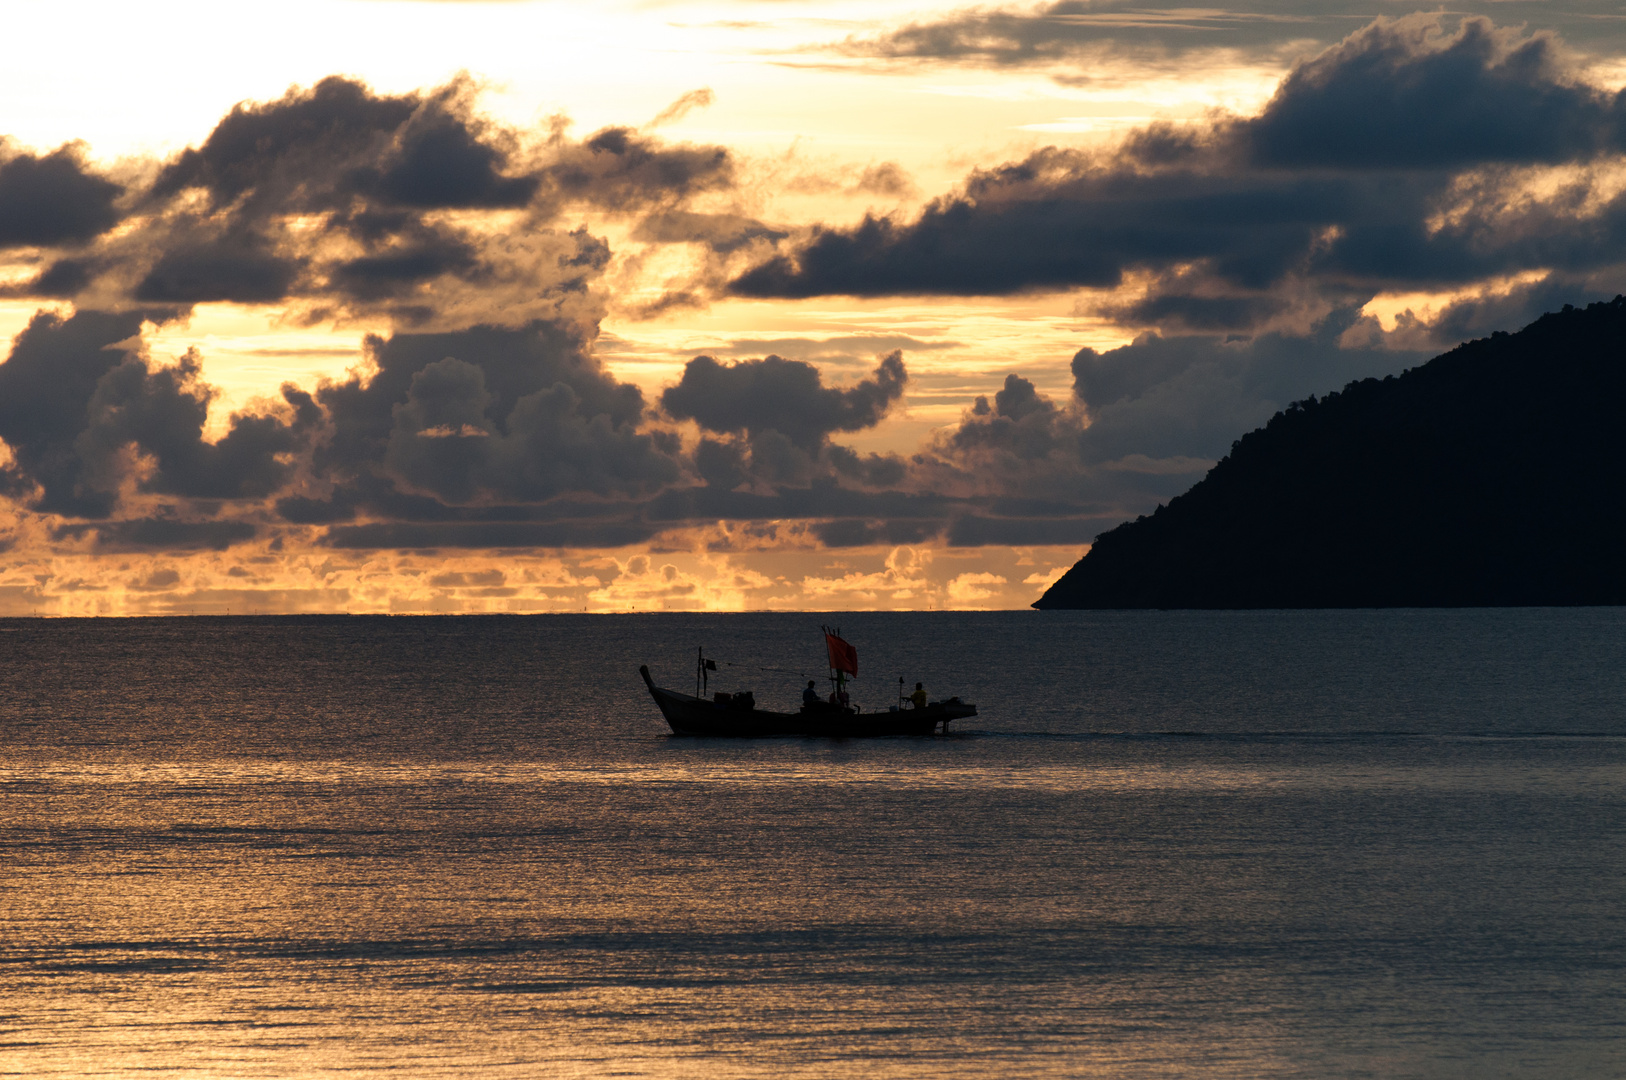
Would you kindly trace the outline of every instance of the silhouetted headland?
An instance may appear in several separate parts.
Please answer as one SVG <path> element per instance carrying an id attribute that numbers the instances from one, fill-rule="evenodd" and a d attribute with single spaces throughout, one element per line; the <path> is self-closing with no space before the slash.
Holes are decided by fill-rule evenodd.
<path id="1" fill-rule="evenodd" d="M 1626 296 L 1611 301 L 1549 314 L 1519 332 L 1470 342 L 1401 375 L 1353 382 L 1338 392 L 1296 403 L 1242 438 L 1199 484 L 1154 512 L 1098 536 L 1092 549 L 1032 606 L 1040 608 L 1256 608 L 1626 604 Z"/>

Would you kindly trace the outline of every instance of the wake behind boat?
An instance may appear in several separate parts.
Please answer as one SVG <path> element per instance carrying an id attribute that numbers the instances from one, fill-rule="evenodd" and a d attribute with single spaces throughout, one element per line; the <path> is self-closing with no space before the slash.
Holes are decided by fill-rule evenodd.
<path id="1" fill-rule="evenodd" d="M 656 686 L 647 666 L 640 666 L 639 673 L 674 735 L 749 737 L 840 737 L 925 736 L 947 731 L 950 721 L 978 715 L 975 706 L 953 698 L 928 703 L 919 689 L 911 707 L 902 705 L 866 712 L 847 703 L 846 675 L 856 676 L 856 649 L 827 629 L 826 643 L 831 665 L 832 701 L 821 700 L 809 690 L 799 711 L 787 714 L 757 707 L 752 692 L 718 693 L 709 699 L 699 694 L 692 695 Z M 700 653 L 697 665 L 697 691 L 706 687 L 708 671 L 716 671 L 716 664 Z"/>

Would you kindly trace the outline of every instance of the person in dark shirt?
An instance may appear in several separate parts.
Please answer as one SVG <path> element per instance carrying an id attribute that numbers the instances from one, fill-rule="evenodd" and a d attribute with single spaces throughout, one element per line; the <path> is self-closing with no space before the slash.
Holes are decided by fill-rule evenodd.
<path id="1" fill-rule="evenodd" d="M 804 707 L 819 705 L 819 697 L 814 680 L 809 680 L 807 686 L 802 695 Z"/>

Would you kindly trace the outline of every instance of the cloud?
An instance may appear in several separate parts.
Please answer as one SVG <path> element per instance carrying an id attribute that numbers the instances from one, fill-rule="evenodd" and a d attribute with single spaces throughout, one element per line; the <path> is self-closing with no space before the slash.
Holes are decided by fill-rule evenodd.
<path id="1" fill-rule="evenodd" d="M 761 338 L 737 338 L 708 351 L 720 356 L 741 356 L 774 354 L 817 363 L 822 367 L 856 365 L 862 361 L 866 367 L 875 354 L 899 350 L 913 352 L 937 351 L 958 348 L 964 343 L 956 341 L 931 341 L 903 334 L 870 333 L 865 334 L 838 335 L 821 338 L 795 337 Z"/>
<path id="2" fill-rule="evenodd" d="M 173 567 L 154 571 L 145 578 L 131 583 L 128 587 L 140 591 L 160 591 L 172 588 L 180 582 L 180 574 Z"/>
<path id="3" fill-rule="evenodd" d="M 334 312 L 381 310 L 407 321 L 424 321 L 446 303 L 425 301 L 425 288 L 436 279 L 484 283 L 501 275 L 490 263 L 513 264 L 470 220 L 456 224 L 442 219 L 448 211 L 522 211 L 544 182 L 534 163 L 522 161 L 519 136 L 479 116 L 473 105 L 474 88 L 465 78 L 422 94 L 380 95 L 354 80 L 331 77 L 270 102 L 238 104 L 206 138 L 165 164 L 141 198 L 138 227 L 100 252 L 97 269 L 109 298 L 124 288 L 136 301 L 187 304 L 227 301 L 252 304 L 302 300 L 317 317 Z M 548 293 L 549 274 L 531 275 L 533 288 Z M 553 286 L 562 289 L 569 274 L 553 272 Z"/>
<path id="4" fill-rule="evenodd" d="M 571 548 L 612 548 L 647 541 L 656 532 L 650 526 L 635 522 L 587 521 L 583 522 L 525 523 L 499 522 L 475 523 L 413 523 L 385 522 L 332 528 L 322 541 L 325 545 L 341 549 L 368 549 L 389 548 L 412 549 Z"/>
<path id="5" fill-rule="evenodd" d="M 707 108 L 715 102 L 715 94 L 708 88 L 699 88 L 682 95 L 653 118 L 647 126 L 651 129 L 678 121 L 695 109 Z"/>
<path id="6" fill-rule="evenodd" d="M 1400 312 L 1393 330 L 1385 333 L 1375 318 L 1368 317 L 1351 326 L 1344 334 L 1345 345 L 1366 345 L 1425 352 L 1449 348 L 1465 341 L 1528 325 L 1545 313 L 1558 310 L 1566 304 L 1580 306 L 1610 300 L 1620 293 L 1620 282 L 1608 272 L 1593 274 L 1547 274 L 1536 280 L 1449 297 L 1435 310 L 1425 310 L 1426 317 L 1408 310 Z"/>
<path id="7" fill-rule="evenodd" d="M 307 211 L 335 209 L 358 187 L 357 179 L 376 179 L 377 169 L 357 174 L 356 169 L 387 154 L 397 132 L 411 119 L 421 103 L 414 95 L 377 96 L 359 82 L 335 76 L 324 79 L 305 92 L 294 88 L 275 103 L 237 105 L 219 123 L 200 147 L 187 149 L 162 170 L 147 197 L 162 201 L 189 189 L 204 189 L 215 207 L 226 207 L 246 198 L 249 202 L 247 216 L 260 216 L 287 206 Z"/>
<path id="8" fill-rule="evenodd" d="M 529 202 L 539 188 L 540 178 L 533 175 L 504 175 L 509 163 L 506 151 L 482 139 L 486 125 L 471 123 L 466 114 L 420 107 L 398 136 L 396 149 L 386 158 L 377 177 L 376 194 L 386 203 L 418 208 L 518 208 Z"/>
<path id="9" fill-rule="evenodd" d="M 643 130 L 614 125 L 577 140 L 561 120 L 532 135 L 481 116 L 469 81 L 393 96 L 341 78 L 233 109 L 200 144 L 149 170 L 145 190 L 100 181 L 74 150 L 57 151 L 112 213 L 20 256 L 37 276 L 10 290 L 75 299 L 75 315 L 37 315 L 0 368 L 0 436 L 11 453 L 0 488 L 37 515 L 36 533 L 108 552 L 316 542 L 336 551 L 701 544 L 706 528 L 800 546 L 1076 544 L 1186 488 L 1237 436 L 1295 399 L 1412 363 L 1444 333 L 1479 332 L 1573 292 L 1603 292 L 1618 273 L 1626 204 L 1605 181 L 1621 162 L 1616 98 L 1575 77 L 1553 43 L 1468 20 L 1449 33 L 1438 18 L 1375 23 L 1296 67 L 1260 115 L 1142 128 L 1107 150 L 1047 149 L 973 174 L 918 214 L 802 228 L 764 223 L 738 195 L 742 164 L 721 147 L 668 143 Z M 910 389 L 902 348 L 948 348 L 904 333 L 738 341 L 690 360 L 653 408 L 593 355 L 614 252 L 581 218 L 648 245 L 693 245 L 709 276 L 668 289 L 669 303 L 701 303 L 724 267 L 745 268 L 732 289 L 763 296 L 1013 293 L 1036 288 L 1117 288 L 1094 308 L 1137 334 L 1128 346 L 1074 355 L 1074 394 L 1050 397 L 1038 370 L 999 370 L 959 417 L 909 454 L 862 452 L 837 440 L 882 425 Z M 142 327 L 214 300 L 278 304 L 291 320 L 367 319 L 358 372 L 207 425 L 216 396 L 196 352 L 160 363 L 141 344 Z M 1449 285 L 1451 301 L 1379 322 L 1360 311 L 1380 291 Z M 874 193 L 900 193 L 908 178 L 881 166 L 860 179 Z M 1016 579 L 996 573 L 958 582 L 965 603 Z M 1342 124 L 1348 145 L 1323 137 Z"/>
<path id="10" fill-rule="evenodd" d="M 86 463 L 74 445 L 85 426 L 89 404 L 103 378 L 123 362 L 126 354 L 117 346 L 139 333 L 144 316 L 142 312 L 112 313 L 81 311 L 66 319 L 52 313 L 38 313 L 14 342 L 7 361 L 0 368 L 0 435 L 16 459 L 11 471 L 15 484 L 40 490 L 34 507 L 42 512 L 101 519 L 112 512 L 115 493 L 86 487 Z"/>
<path id="11" fill-rule="evenodd" d="M 707 433 L 690 450 L 646 415 L 640 391 L 611 377 L 592 357 L 582 330 L 555 322 L 367 338 L 370 377 L 325 384 L 313 395 L 285 386 L 282 401 L 231 418 L 226 434 L 210 442 L 202 437 L 213 390 L 202 382 L 198 354 L 155 365 L 139 346 L 140 316 L 84 311 L 70 318 L 38 315 L 0 368 L 0 434 L 14 453 L 6 487 L 58 521 L 51 534 L 60 541 L 93 537 L 97 551 L 218 550 L 262 536 L 267 502 L 287 524 L 325 527 L 320 542 L 337 549 L 623 546 L 704 522 L 807 521 L 805 536 L 827 547 L 921 543 L 941 536 L 960 546 L 1033 540 L 1080 543 L 1109 525 L 1124 503 L 1169 480 L 1169 468 L 1128 468 L 1087 458 L 1079 408 L 1053 403 L 1014 373 L 929 452 L 909 458 L 855 452 L 830 437 L 874 426 L 901 397 L 908 377 L 900 352 L 881 356 L 869 377 L 845 386 L 826 386 L 816 366 L 773 356 L 728 364 L 697 357 L 661 399 L 668 414 L 693 421 Z"/>
<path id="12" fill-rule="evenodd" d="M 973 172 L 958 191 L 929 203 L 914 219 L 869 215 L 854 226 L 814 225 L 781 251 L 737 275 L 729 288 L 741 296 L 802 298 L 820 295 L 1002 295 L 1041 289 L 1115 289 L 1144 280 L 1145 296 L 1108 312 L 1136 324 L 1249 332 L 1290 322 L 1300 327 L 1365 291 L 1459 286 L 1493 276 L 1535 271 L 1580 275 L 1621 267 L 1626 199 L 1613 184 L 1626 118 L 1619 97 L 1578 80 L 1548 38 L 1495 30 L 1485 20 L 1467 19 L 1451 34 L 1431 15 L 1395 21 L 1380 20 L 1292 70 L 1260 116 L 1138 129 L 1109 151 L 1042 149 L 1019 161 Z"/>
<path id="13" fill-rule="evenodd" d="M 201 357 L 190 352 L 173 365 L 152 367 L 134 339 L 148 313 L 112 314 L 82 310 L 67 319 L 48 313 L 37 314 L 16 340 L 7 361 L 0 368 L 0 435 L 14 455 L 6 486 L 18 494 L 31 493 L 34 510 L 69 517 L 103 519 L 115 514 L 124 491 L 195 500 L 252 500 L 277 492 L 293 474 L 291 459 L 301 450 L 320 417 L 313 398 L 291 386 L 283 387 L 285 414 L 235 413 L 224 438 L 206 442 L 203 430 L 214 391 L 200 382 Z M 133 525 L 102 536 L 137 537 L 144 534 Z"/>
<path id="14" fill-rule="evenodd" d="M 1119 350 L 1078 353 L 1076 398 L 1055 402 L 1015 371 L 971 405 L 963 419 L 909 457 L 856 453 L 830 436 L 875 424 L 902 393 L 907 377 L 900 354 L 881 357 L 870 377 L 850 386 L 826 386 L 815 366 L 771 357 L 728 365 L 698 357 L 662 399 L 669 413 L 695 421 L 707 434 L 689 450 L 646 415 L 640 393 L 600 369 L 579 332 L 555 323 L 373 337 L 366 342 L 373 376 L 326 384 L 312 397 L 287 387 L 277 408 L 234 417 L 225 436 L 209 444 L 201 436 L 209 399 L 195 354 L 154 366 L 124 332 L 137 328 L 134 318 L 84 312 L 70 320 L 43 315 L 22 336 L 0 378 L 23 379 L 37 354 L 86 366 L 76 395 L 36 394 L 36 407 L 0 417 L 15 458 L 11 483 L 38 492 L 34 507 L 81 519 L 54 526 L 57 540 L 93 537 L 97 550 L 218 550 L 262 536 L 266 501 L 291 525 L 324 527 L 318 542 L 337 550 L 625 546 L 717 522 L 800 522 L 796 535 L 827 548 L 944 542 L 957 547 L 1040 543 L 1078 544 L 1190 484 L 1233 438 L 1295 396 L 1393 367 L 1404 353 L 1342 343 L 1362 322 L 1348 310 L 1306 338 L 1268 335 L 1248 344 L 1218 336 L 1144 337 Z M 40 439 L 18 420 L 53 408 L 73 438 Z"/>
<path id="15" fill-rule="evenodd" d="M 265 241 L 250 235 L 164 251 L 132 292 L 137 301 L 190 305 L 209 302 L 274 303 L 288 296 L 301 266 L 297 260 L 280 257 L 265 247 Z"/>
<path id="16" fill-rule="evenodd" d="M 894 486 L 904 473 L 901 460 L 891 455 L 861 454 L 829 441 L 833 433 L 859 431 L 875 426 L 902 395 L 908 378 L 900 350 L 880 357 L 871 377 L 844 388 L 823 386 L 821 370 L 811 364 L 774 355 L 725 364 L 703 354 L 687 363 L 680 382 L 664 391 L 660 402 L 668 415 L 680 420 L 693 420 L 702 430 L 723 438 L 702 437 L 693 454 L 693 469 L 710 489 L 731 492 L 740 487 L 784 497 L 788 491 L 847 483 L 869 488 Z"/>
<path id="17" fill-rule="evenodd" d="M 104 551 L 139 551 L 160 550 L 183 551 L 209 550 L 220 551 L 253 538 L 258 531 L 253 524 L 241 521 L 190 521 L 171 518 L 149 517 L 110 522 L 62 525 L 53 530 L 56 539 L 94 535 L 96 549 Z"/>
<path id="18" fill-rule="evenodd" d="M 401 230 L 392 243 L 369 254 L 336 262 L 329 271 L 328 285 L 337 292 L 363 300 L 377 300 L 411 294 L 418 285 L 450 274 L 473 282 L 486 272 L 475 245 L 465 237 L 432 228 Z"/>
<path id="19" fill-rule="evenodd" d="M 895 198 L 905 198 L 914 195 L 917 190 L 915 183 L 905 170 L 895 162 L 885 162 L 865 168 L 854 186 L 853 191 Z"/>
<path id="20" fill-rule="evenodd" d="M 331 525 L 325 543 L 340 547 L 465 547 L 642 543 L 661 533 L 712 522 L 806 522 L 806 536 L 829 548 L 940 541 L 967 547 L 1032 543 L 1079 544 L 1190 486 L 1236 437 L 1294 399 L 1356 378 L 1395 371 L 1415 354 L 1344 341 L 1365 323 L 1351 307 L 1319 322 L 1308 336 L 1274 332 L 1248 342 L 1219 335 L 1143 336 L 1129 346 L 1100 353 L 1082 349 L 1074 362 L 1078 394 L 1055 401 L 1014 371 L 913 456 L 860 455 L 830 436 L 876 423 L 906 385 L 901 355 L 883 357 L 870 377 L 848 388 L 826 386 L 817 367 L 773 356 L 730 364 L 697 357 L 660 401 L 669 416 L 695 421 L 705 434 L 688 452 L 644 429 L 651 441 L 626 457 L 610 452 L 639 431 L 630 394 L 622 426 L 578 403 L 579 393 L 525 391 L 577 365 L 582 343 L 543 325 L 524 335 L 485 329 L 478 335 L 401 335 L 369 344 L 379 372 L 365 388 L 355 380 L 319 394 L 335 421 L 317 473 L 337 484 L 330 499 L 285 498 L 278 507 L 289 522 Z M 539 429 L 566 444 L 518 458 L 553 469 L 601 468 L 538 481 L 502 453 L 520 437 L 513 406 L 534 399 L 557 411 Z M 545 367 L 527 383 L 500 390 L 491 375 L 516 368 Z M 613 380 L 587 369 L 575 384 L 614 391 Z M 366 409 L 340 400 L 357 394 L 373 397 Z M 371 439 L 358 438 L 365 415 Z"/>
<path id="21" fill-rule="evenodd" d="M 414 374 L 406 402 L 393 407 L 394 420 L 382 464 L 410 490 L 425 492 L 451 503 L 467 502 L 481 495 L 508 500 L 544 500 L 563 494 L 632 495 L 678 478 L 677 464 L 658 450 L 653 439 L 627 423 L 615 424 L 606 413 L 583 414 L 581 397 L 563 381 L 519 398 L 505 417 L 492 414 L 482 368 L 448 356 Z"/>
<path id="22" fill-rule="evenodd" d="M 1160 59 L 1172 63 L 1193 52 L 1218 51 L 1269 59 L 1290 48 L 1333 43 L 1345 35 L 1352 20 L 1369 20 L 1373 7 L 1344 0 L 1300 0 L 1287 8 L 1270 0 L 1249 0 L 1205 7 L 1156 5 L 1134 0 L 1061 0 L 1035 6 L 967 7 L 932 18 L 912 21 L 876 35 L 854 36 L 825 48 L 844 54 L 887 61 L 934 61 L 995 67 L 1046 66 L 1066 81 L 1088 81 L 1090 74 L 1077 66 L 1085 59 L 1101 60 L 1114 54 L 1134 56 L 1143 63 Z M 1584 4 L 1560 10 L 1538 0 L 1467 0 L 1452 6 L 1454 12 L 1492 16 L 1512 24 L 1534 23 L 1562 31 L 1570 40 L 1597 47 L 1618 47 L 1624 32 L 1617 20 L 1598 19 Z"/>
<path id="23" fill-rule="evenodd" d="M 193 350 L 173 365 L 152 370 L 141 356 L 131 354 L 100 378 L 86 406 L 85 428 L 74 441 L 75 450 L 88 467 L 88 477 L 102 479 L 108 490 L 117 486 L 121 450 L 130 445 L 151 458 L 152 466 L 139 480 L 137 490 L 192 499 L 253 499 L 276 493 L 293 474 L 290 459 L 319 421 L 320 412 L 311 396 L 289 384 L 282 392 L 291 414 L 287 418 L 266 414 L 235 414 L 225 437 L 209 443 L 202 438 L 213 390 L 200 382 L 201 357 Z"/>
<path id="24" fill-rule="evenodd" d="M 313 474 L 336 487 L 325 500 L 295 494 L 277 504 L 286 519 L 307 524 L 353 519 L 359 508 L 383 516 L 435 514 L 440 507 L 539 503 L 567 494 L 627 498 L 652 492 L 681 477 L 674 442 L 640 429 L 644 405 L 639 389 L 610 377 L 588 353 L 588 340 L 569 326 L 535 321 L 519 329 L 483 325 L 447 333 L 398 333 L 388 338 L 369 336 L 364 346 L 375 372 L 364 382 L 359 376 L 322 387 L 315 396 L 329 418 L 327 437 L 313 458 Z"/>
<path id="25" fill-rule="evenodd" d="M 1616 95 L 1571 79 L 1550 36 L 1519 37 L 1482 19 L 1465 19 L 1456 35 L 1444 35 L 1437 20 L 1413 18 L 1395 22 L 1379 21 L 1290 72 L 1261 115 L 1243 126 L 1254 160 L 1265 167 L 1373 169 L 1448 169 L 1494 162 L 1557 164 L 1622 149 L 1626 115 Z"/>
<path id="26" fill-rule="evenodd" d="M 628 127 L 614 126 L 602 129 L 576 144 L 557 133 L 549 147 L 550 160 L 542 174 L 548 186 L 546 197 L 557 205 L 577 199 L 599 208 L 628 212 L 671 207 L 694 195 L 732 188 L 737 180 L 734 156 L 725 148 L 716 146 L 668 145 Z"/>
<path id="27" fill-rule="evenodd" d="M 996 591 L 991 586 L 1007 584 L 1007 578 L 987 572 L 976 572 L 957 575 L 947 583 L 946 592 L 952 604 L 959 606 L 992 598 Z"/>
<path id="28" fill-rule="evenodd" d="M 634 239 L 655 243 L 700 243 L 721 254 L 728 254 L 759 241 L 778 241 L 788 238 L 789 232 L 773 228 L 754 219 L 736 214 L 716 213 L 704 214 L 680 210 L 655 211 L 640 222 L 633 234 Z"/>
<path id="29" fill-rule="evenodd" d="M 686 365 L 681 380 L 662 393 L 661 406 L 674 417 L 694 420 L 705 430 L 717 433 L 743 432 L 756 441 L 775 431 L 803 451 L 816 451 L 833 432 L 853 432 L 874 426 L 902 394 L 908 378 L 900 350 L 881 357 L 872 377 L 847 388 L 824 387 L 819 370 L 810 364 L 773 355 L 726 365 L 709 356 L 698 356 Z"/>
<path id="30" fill-rule="evenodd" d="M 586 318 L 601 300 L 587 297 L 611 261 L 608 244 L 579 224 L 582 212 L 632 221 L 646 243 L 704 242 L 725 255 L 742 245 L 772 242 L 786 235 L 733 213 L 699 213 L 688 204 L 698 197 L 730 192 L 737 183 L 735 160 L 724 147 L 669 143 L 647 132 L 613 126 L 576 140 L 561 117 L 539 132 L 514 129 L 480 113 L 475 82 L 463 76 L 435 89 L 384 95 L 355 80 L 333 76 L 270 101 L 239 103 L 200 142 L 164 162 L 129 168 L 151 181 L 132 193 L 88 170 L 76 145 L 42 156 L 0 151 L 0 245 L 43 247 L 48 266 L 31 281 L 7 283 L 5 295 L 65 298 L 105 310 L 148 304 L 192 305 L 215 302 L 286 305 L 290 319 L 383 318 L 395 326 L 453 329 L 495 320 L 518 326 L 538 318 Z"/>
<path id="31" fill-rule="evenodd" d="M 121 215 L 115 204 L 124 191 L 121 185 L 92 173 L 83 160 L 82 148 L 74 143 L 41 157 L 28 152 L 8 152 L 12 149 L 0 139 L 0 249 L 24 246 L 52 246 L 84 243 L 114 227 Z"/>
<path id="32" fill-rule="evenodd" d="M 73 297 L 87 288 L 97 268 L 97 261 L 70 257 L 56 259 L 29 282 L 0 287 L 0 296 L 63 299 Z"/>
<path id="33" fill-rule="evenodd" d="M 41 252 L 42 272 L 22 287 L 78 299 L 74 316 L 37 315 L 0 368 L 0 435 L 10 452 L 2 487 L 41 516 L 57 542 L 92 540 L 96 551 L 217 550 L 261 538 L 279 526 L 313 527 L 331 549 L 617 546 L 720 520 L 806 519 L 799 543 L 917 542 L 941 535 L 955 517 L 1000 515 L 987 493 L 945 496 L 919 484 L 904 457 L 855 451 L 831 439 L 875 427 L 902 398 L 909 378 L 898 345 L 915 343 L 908 335 L 855 335 L 807 345 L 805 356 L 851 366 L 860 350 L 886 349 L 866 376 L 830 386 L 815 363 L 773 355 L 730 362 L 695 357 L 652 415 L 637 387 L 614 379 L 592 355 L 598 309 L 583 297 L 610 263 L 609 244 L 579 226 L 566 233 L 550 224 L 565 206 L 626 214 L 647 243 L 701 243 L 721 258 L 787 237 L 746 215 L 693 209 L 687 199 L 732 189 L 735 163 L 723 149 L 670 144 L 619 126 L 573 141 L 559 124 L 532 141 L 478 116 L 466 81 L 418 94 L 384 95 L 337 77 L 268 102 L 236 106 L 202 142 L 158 168 L 117 235 Z M 194 303 L 290 303 L 295 319 L 373 312 L 395 322 L 394 331 L 366 336 L 359 373 L 231 416 L 223 433 L 204 437 L 216 391 L 205 382 L 199 353 L 159 363 L 141 343 L 143 325 L 179 319 Z M 699 441 L 671 429 L 673 418 L 699 427 Z M 896 187 L 897 175 L 881 169 L 873 185 Z"/>
<path id="34" fill-rule="evenodd" d="M 943 521 L 939 519 L 913 519 L 891 517 L 875 519 L 840 518 L 817 522 L 812 525 L 812 532 L 825 547 L 836 548 L 870 546 L 881 544 L 909 544 L 918 543 L 935 538 L 943 532 Z"/>

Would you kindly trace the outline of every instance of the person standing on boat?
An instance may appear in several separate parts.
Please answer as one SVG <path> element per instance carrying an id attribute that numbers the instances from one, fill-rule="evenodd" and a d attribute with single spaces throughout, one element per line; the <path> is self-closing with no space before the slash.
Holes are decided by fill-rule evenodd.
<path id="1" fill-rule="evenodd" d="M 804 688 L 802 696 L 804 707 L 816 707 L 819 703 L 819 696 L 814 679 L 809 681 L 805 690 Z"/>
<path id="2" fill-rule="evenodd" d="M 909 700 L 913 703 L 913 707 L 918 710 L 926 707 L 928 696 L 921 682 L 917 682 L 914 692 L 910 695 Z"/>

